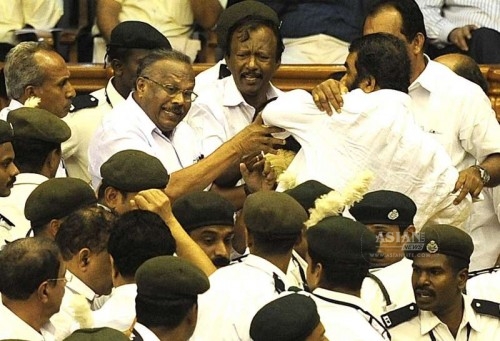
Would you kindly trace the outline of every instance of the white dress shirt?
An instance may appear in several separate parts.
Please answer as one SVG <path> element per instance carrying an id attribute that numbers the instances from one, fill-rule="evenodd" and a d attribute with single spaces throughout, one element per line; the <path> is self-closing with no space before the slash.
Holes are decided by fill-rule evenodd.
<path id="1" fill-rule="evenodd" d="M 106 113 L 110 112 L 112 108 L 125 101 L 112 84 L 112 79 L 110 79 L 106 87 L 89 94 L 94 97 L 98 104 L 96 107 L 86 108 L 69 113 L 63 120 L 67 123 L 71 130 L 71 137 L 61 145 L 62 149 L 62 153 L 67 171 L 68 176 L 82 179 L 89 184 L 91 179 L 88 169 L 89 168 L 88 155 L 88 149 L 90 141 L 97 128 L 101 123 L 102 119 Z"/>
<path id="2" fill-rule="evenodd" d="M 427 36 L 431 41 L 443 44 L 448 42 L 448 37 L 452 30 L 456 28 L 472 24 L 481 27 L 485 27 L 500 31 L 500 2 L 493 0 L 416 0 L 421 9 L 424 18 Z"/>
<path id="3" fill-rule="evenodd" d="M 391 304 L 388 305 L 378 284 L 373 279 L 366 277 L 362 285 L 361 294 L 361 298 L 368 307 L 371 313 L 378 317 L 384 313 L 407 305 L 414 302 L 414 295 L 411 281 L 412 271 L 412 260 L 405 258 L 397 262 L 373 272 L 374 275 L 381 281 L 390 297 Z"/>
<path id="4" fill-rule="evenodd" d="M 386 334 L 382 335 L 383 330 L 382 324 L 375 321 L 370 321 L 372 317 L 368 314 L 363 313 L 366 309 L 363 301 L 358 297 L 317 287 L 312 293 L 311 297 L 316 303 L 321 322 L 325 328 L 325 336 L 331 340 L 360 341 L 376 341 L 389 340 Z M 333 300 L 340 303 L 334 303 L 327 300 Z M 354 306 L 361 308 L 357 310 Z"/>
<path id="5" fill-rule="evenodd" d="M 452 204 L 455 196 L 450 194 L 454 187 L 458 174 L 445 150 L 415 124 L 410 112 L 410 98 L 406 94 L 392 90 L 380 90 L 365 94 L 361 89 L 356 89 L 343 96 L 344 102 L 342 113 L 329 116 L 317 109 L 310 94 L 303 90 L 296 90 L 283 94 L 275 101 L 268 104 L 262 113 L 265 123 L 283 128 L 292 134 L 302 147 L 302 156 L 292 162 L 291 169 L 296 168 L 297 185 L 312 178 L 340 191 L 360 172 L 369 170 L 375 175 L 368 191 L 383 189 L 401 192 L 412 198 L 418 208 L 414 221 L 417 228 L 421 228 L 426 222 L 445 223 L 460 226 L 468 218 L 470 207 L 470 198 L 465 199 L 458 205 Z"/>
<path id="6" fill-rule="evenodd" d="M 479 86 L 459 76 L 442 64 L 429 60 L 423 72 L 409 87 L 409 94 L 412 99 L 412 109 L 416 123 L 427 133 L 434 138 L 443 146 L 450 156 L 454 165 L 459 171 L 474 165 L 476 161 L 481 162 L 489 155 L 495 153 L 500 153 L 500 126 L 497 121 L 489 99 Z"/>
<path id="7" fill-rule="evenodd" d="M 126 284 L 118 287 L 114 288 L 109 298 L 102 307 L 94 311 L 93 310 L 94 327 L 110 327 L 121 331 L 125 331 L 129 329 L 134 321 L 136 315 L 135 306 L 135 299 L 137 295 L 137 284 Z"/>
<path id="8" fill-rule="evenodd" d="M 273 275 L 275 274 L 284 282 L 285 290 L 291 286 L 285 274 L 273 264 L 263 258 L 250 254 L 242 262 L 219 269 L 209 277 L 210 281 L 210 289 L 198 297 L 198 322 L 191 341 L 221 341 L 250 340 L 249 331 L 251 321 L 256 312 L 267 303 L 280 296 L 276 290 Z"/>
<path id="9" fill-rule="evenodd" d="M 420 311 L 417 316 L 390 329 L 389 330 L 392 336 L 392 341 L 427 341 L 431 340 L 431 332 L 434 336 L 436 341 L 487 341 L 500 340 L 500 319 L 489 315 L 476 313 L 472 307 L 472 300 L 469 296 L 463 295 L 464 303 L 464 313 L 456 337 L 453 337 L 446 324 L 440 321 L 439 318 L 430 311 Z M 468 329 L 470 334 L 467 337 Z"/>
<path id="10" fill-rule="evenodd" d="M 25 204 L 28 197 L 38 185 L 48 180 L 48 178 L 42 175 L 33 173 L 21 173 L 16 176 L 16 180 L 9 196 L 0 198 L 0 213 L 12 222 L 14 226 L 9 233 L 8 241 L 13 241 L 27 236 L 27 234 L 31 227 L 30 221 L 26 219 L 24 212 Z M 0 246 L 3 245 L 4 241 L 0 239 Z M 5 228 L 4 226 L 0 226 L 0 229 Z"/>
<path id="11" fill-rule="evenodd" d="M 139 106 L 131 94 L 127 99 L 104 116 L 100 125 L 97 129 L 89 144 L 89 169 L 93 186 L 96 190 L 101 183 L 100 169 L 101 165 L 117 152 L 128 149 L 139 150 L 156 157 L 160 160 L 170 174 L 195 163 L 202 154 L 200 150 L 201 146 L 194 132 L 188 124 L 181 120 L 172 133 L 170 138 L 166 137 Z"/>
<path id="12" fill-rule="evenodd" d="M 54 326 L 49 322 L 43 326 L 39 332 L 34 329 L 10 310 L 2 304 L 0 304 L 0 323 L 2 327 L 0 329 L 0 340 L 9 339 L 14 339 L 34 341 L 54 341 Z"/>
<path id="13" fill-rule="evenodd" d="M 224 143 L 230 139 L 252 122 L 255 115 L 255 108 L 246 103 L 242 95 L 236 86 L 233 77 L 230 76 L 225 78 L 218 80 L 210 87 L 199 93 L 199 97 L 193 104 L 185 120 L 196 132 L 202 141 L 202 148 L 204 155 L 209 155 Z M 267 100 L 276 97 L 283 93 L 283 92 L 276 88 L 271 83 L 266 95 Z"/>

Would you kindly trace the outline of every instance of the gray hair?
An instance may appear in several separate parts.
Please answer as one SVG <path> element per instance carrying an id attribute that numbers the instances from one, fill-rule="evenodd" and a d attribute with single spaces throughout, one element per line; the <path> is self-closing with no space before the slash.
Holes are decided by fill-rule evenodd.
<path id="1" fill-rule="evenodd" d="M 191 61 L 189 57 L 181 52 L 174 50 L 157 49 L 153 50 L 143 58 L 140 60 L 137 71 L 137 76 L 141 76 L 148 71 L 150 66 L 158 61 L 163 60 L 175 61 L 191 65 Z"/>
<path id="2" fill-rule="evenodd" d="M 28 85 L 39 86 L 43 83 L 45 76 L 44 72 L 41 67 L 37 64 L 34 58 L 35 53 L 39 51 L 54 51 L 51 46 L 46 43 L 40 42 L 21 42 L 9 51 L 6 57 L 4 68 L 5 80 L 7 95 L 11 98 L 17 100 L 22 97 L 25 89 Z"/>

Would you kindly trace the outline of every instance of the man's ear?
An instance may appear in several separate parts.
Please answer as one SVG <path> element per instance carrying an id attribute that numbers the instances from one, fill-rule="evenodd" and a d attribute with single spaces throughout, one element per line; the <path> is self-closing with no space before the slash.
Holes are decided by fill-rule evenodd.
<path id="1" fill-rule="evenodd" d="M 106 206 L 112 209 L 116 208 L 118 202 L 122 201 L 122 196 L 120 192 L 116 189 L 113 187 L 109 186 L 105 189 L 104 193 L 104 197 L 105 203 Z"/>
<path id="2" fill-rule="evenodd" d="M 375 79 L 372 75 L 369 75 L 360 82 L 360 88 L 366 93 L 370 93 L 378 89 L 378 85 Z"/>
<path id="3" fill-rule="evenodd" d="M 412 41 L 411 44 L 411 52 L 415 55 L 421 54 L 424 49 L 425 42 L 425 38 L 423 34 L 419 32 L 416 35 Z"/>
<path id="4" fill-rule="evenodd" d="M 48 227 L 47 231 L 55 240 L 55 237 L 58 231 L 61 224 L 61 221 L 58 219 L 53 219 L 48 223 Z"/>
<path id="5" fill-rule="evenodd" d="M 123 62 L 118 59 L 113 59 L 110 64 L 113 70 L 114 75 L 117 76 L 121 76 L 123 73 Z"/>
<path id="6" fill-rule="evenodd" d="M 43 303 L 47 303 L 48 299 L 48 281 L 43 281 L 39 286 L 37 290 L 37 296 L 40 302 L 41 301 Z"/>
<path id="7" fill-rule="evenodd" d="M 466 283 L 468 279 L 468 268 L 463 268 L 465 269 L 460 270 L 457 275 L 458 281 L 458 285 L 461 291 L 463 292 L 466 286 Z"/>
<path id="8" fill-rule="evenodd" d="M 91 252 L 90 249 L 86 248 L 82 248 L 78 253 L 78 265 L 79 269 L 83 272 L 86 272 L 88 266 L 90 261 Z"/>

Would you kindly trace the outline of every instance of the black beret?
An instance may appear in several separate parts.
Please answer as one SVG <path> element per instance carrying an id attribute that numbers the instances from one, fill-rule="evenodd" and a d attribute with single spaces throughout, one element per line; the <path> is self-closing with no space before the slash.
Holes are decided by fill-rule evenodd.
<path id="1" fill-rule="evenodd" d="M 333 190 L 329 187 L 315 180 L 309 180 L 291 189 L 285 191 L 283 192 L 291 196 L 297 201 L 308 213 L 310 209 L 315 207 L 315 200 L 319 198 L 323 195 L 328 193 Z"/>
<path id="2" fill-rule="evenodd" d="M 299 234 L 304 226 L 304 222 L 308 219 L 307 214 L 304 209 L 295 199 L 284 193 L 269 191 L 260 191 L 248 196 L 244 203 L 243 210 L 243 215 L 245 224 L 248 230 L 267 236 L 269 238 L 285 238 L 292 237 Z"/>
<path id="3" fill-rule="evenodd" d="M 136 150 L 123 150 L 115 154 L 102 164 L 100 171 L 103 182 L 110 186 L 126 192 L 138 192 L 144 190 L 156 188 L 157 189 L 164 189 L 168 182 L 169 176 L 167 171 L 159 159 L 144 152 Z"/>
<path id="4" fill-rule="evenodd" d="M 375 234 L 370 231 L 366 226 L 349 218 L 338 216 L 332 216 L 324 219 L 307 230 L 307 234 L 308 248 L 316 255 L 325 261 L 333 264 L 337 263 L 342 264 L 364 264 L 369 262 L 371 257 L 378 250 L 378 245 Z"/>
<path id="5" fill-rule="evenodd" d="M 223 11 L 219 18 L 216 29 L 218 40 L 218 44 L 222 49 L 226 49 L 227 36 L 234 26 L 245 19 L 248 18 L 262 19 L 270 21 L 278 27 L 280 26 L 280 21 L 276 12 L 266 5 L 258 1 L 249 0 L 243 1 L 229 7 Z"/>
<path id="6" fill-rule="evenodd" d="M 137 300 L 144 299 L 161 303 L 162 300 L 171 300 L 196 297 L 199 294 L 203 293 L 209 289 L 210 284 L 207 276 L 197 267 L 188 261 L 178 257 L 172 256 L 159 256 L 150 259 L 143 263 L 138 269 L 135 275 L 137 287 Z"/>
<path id="7" fill-rule="evenodd" d="M 10 124 L 3 120 L 0 120 L 0 144 L 6 143 L 7 142 L 11 142 L 13 139 L 13 130 L 11 124 Z"/>
<path id="8" fill-rule="evenodd" d="M 134 49 L 147 49 L 149 50 L 159 48 L 170 50 L 172 49 L 171 45 L 167 38 L 150 24 L 140 21 L 125 21 L 120 23 L 112 30 L 110 40 L 108 47 L 116 47 Z"/>
<path id="9" fill-rule="evenodd" d="M 96 328 L 80 329 L 75 331 L 69 336 L 64 339 L 66 341 L 126 341 L 130 339 L 123 333 L 117 330 L 107 327 L 103 327 L 101 328 Z"/>
<path id="10" fill-rule="evenodd" d="M 262 307 L 253 318 L 250 327 L 250 337 L 255 341 L 302 341 L 306 339 L 320 323 L 320 318 L 318 313 L 316 304 L 312 298 L 301 294 L 293 293 L 278 298 Z"/>
<path id="11" fill-rule="evenodd" d="M 417 210 L 417 208 L 413 200 L 404 194 L 398 192 L 386 190 L 380 190 L 365 194 L 362 200 L 349 209 L 350 214 L 358 221 L 364 224 L 377 224 L 400 225 L 413 225 L 413 220 Z"/>
<path id="12" fill-rule="evenodd" d="M 449 225 L 440 224 L 424 226 L 414 237 L 411 242 L 407 242 L 405 246 L 405 256 L 411 260 L 417 253 L 441 254 L 455 257 L 469 262 L 474 249 L 473 241 L 469 234 L 459 228 Z"/>
<path id="13" fill-rule="evenodd" d="M 172 212 L 184 229 L 189 232 L 201 227 L 217 225 L 222 226 L 234 226 L 234 213 L 235 209 L 231 202 L 214 192 L 208 191 L 188 193 L 176 200 L 172 205 Z"/>
<path id="14" fill-rule="evenodd" d="M 31 221 L 31 226 L 37 227 L 45 224 L 54 219 L 59 219 L 66 216 L 80 208 L 89 205 L 97 203 L 97 199 L 94 191 L 86 182 L 80 179 L 67 177 L 69 178 L 53 178 L 48 180 L 37 186 L 29 196 L 26 201 L 24 213 L 27 219 Z"/>
<path id="15" fill-rule="evenodd" d="M 67 124 L 61 119 L 48 111 L 38 108 L 22 107 L 17 109 L 10 111 L 7 120 L 12 126 L 15 138 L 31 139 L 55 143 L 61 143 L 69 139 L 71 135 L 71 130 Z"/>

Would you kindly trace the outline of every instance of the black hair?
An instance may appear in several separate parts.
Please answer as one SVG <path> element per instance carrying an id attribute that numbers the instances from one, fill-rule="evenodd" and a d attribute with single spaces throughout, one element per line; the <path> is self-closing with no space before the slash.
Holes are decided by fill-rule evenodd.
<path id="1" fill-rule="evenodd" d="M 163 60 L 167 60 L 180 62 L 186 64 L 191 65 L 191 61 L 189 57 L 181 52 L 174 50 L 157 49 L 153 50 L 143 58 L 139 62 L 137 70 L 137 77 L 145 75 L 147 69 L 153 64 L 159 61 Z"/>
<path id="2" fill-rule="evenodd" d="M 427 37 L 423 15 L 417 3 L 413 0 L 381 0 L 373 5 L 370 9 L 365 19 L 369 17 L 372 17 L 387 9 L 393 8 L 400 14 L 402 21 L 401 33 L 404 35 L 408 42 L 412 42 L 419 32 L 423 35 L 426 41 Z"/>
<path id="3" fill-rule="evenodd" d="M 283 255 L 291 251 L 298 239 L 301 234 L 301 231 L 297 232 L 297 234 L 293 234 L 288 236 L 280 236 L 274 238 L 264 233 L 255 232 L 248 229 L 248 233 L 253 236 L 255 253 L 257 253 L 270 256 L 275 255 Z"/>
<path id="4" fill-rule="evenodd" d="M 107 249 L 108 240 L 115 218 L 114 214 L 99 206 L 93 206 L 80 209 L 72 213 L 62 222 L 56 235 L 55 240 L 61 251 L 64 260 L 67 261 L 71 259 L 83 248 L 88 248 L 95 253 L 99 253 Z"/>
<path id="5" fill-rule="evenodd" d="M 56 150 L 61 151 L 61 144 L 52 142 L 43 141 L 36 139 L 18 138 L 14 137 L 12 143 L 15 154 L 14 163 L 21 173 L 40 173 L 41 170 L 45 162 L 47 157 L 51 151 Z"/>
<path id="6" fill-rule="evenodd" d="M 43 282 L 49 279 L 55 279 L 58 277 L 61 263 L 60 252 L 55 242 L 49 239 L 41 238 L 22 238 L 6 245 L 0 253 L 0 292 L 8 298 L 15 300 L 27 300 L 38 288 Z"/>
<path id="7" fill-rule="evenodd" d="M 354 84 L 370 76 L 374 77 L 378 86 L 382 89 L 392 89 L 407 93 L 410 82 L 410 78 L 411 70 L 410 61 L 406 47 L 402 40 L 392 35 L 385 33 L 375 33 L 358 38 L 353 41 L 349 48 L 349 53 L 358 53 L 355 64 L 357 73 L 357 78 Z"/>
<path id="8" fill-rule="evenodd" d="M 162 219 L 156 214 L 152 212 L 141 210 L 135 210 L 124 213 L 115 222 L 108 241 L 108 252 L 113 258 L 114 264 L 116 268 L 122 276 L 133 278 L 139 266 L 147 260 L 154 257 L 165 255 L 173 255 L 176 248 L 176 243 L 169 229 Z"/>

